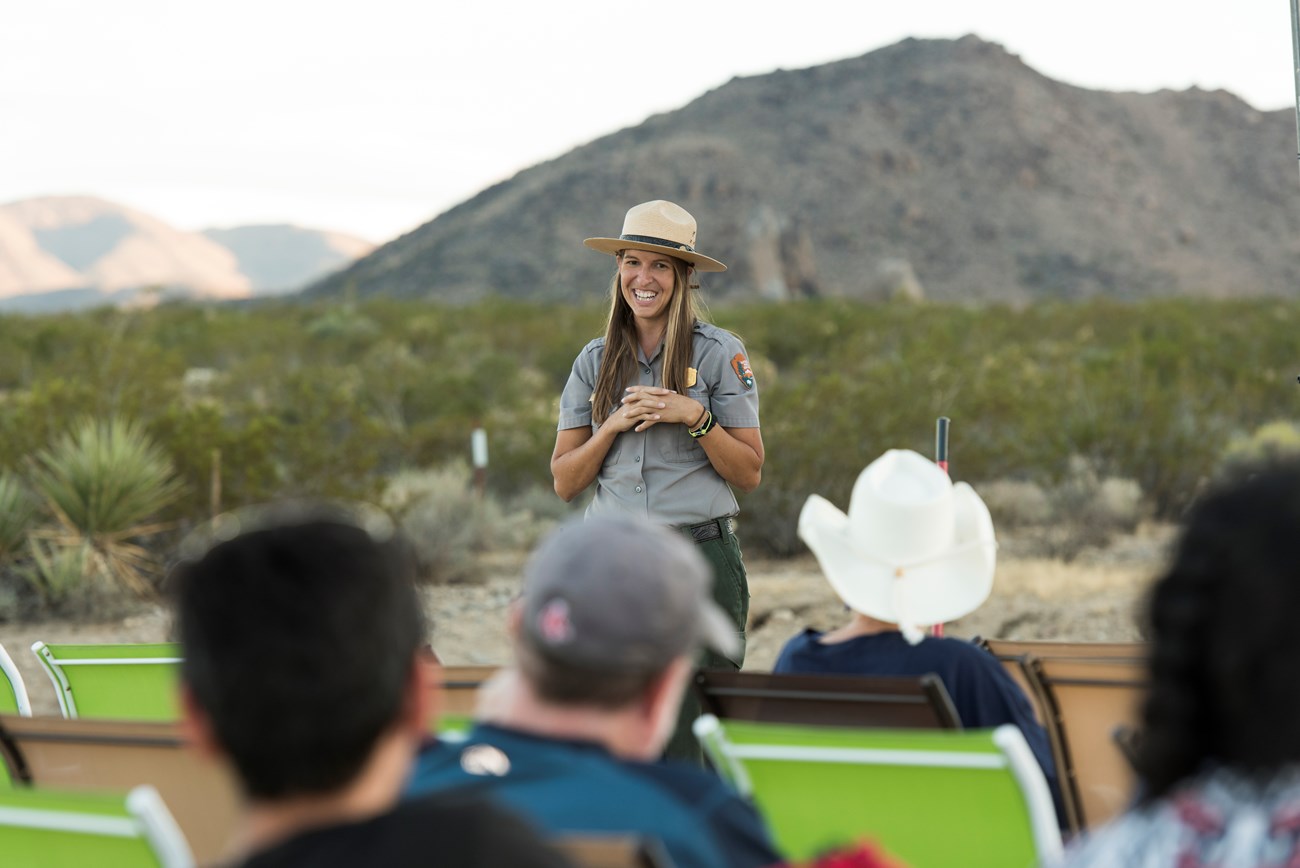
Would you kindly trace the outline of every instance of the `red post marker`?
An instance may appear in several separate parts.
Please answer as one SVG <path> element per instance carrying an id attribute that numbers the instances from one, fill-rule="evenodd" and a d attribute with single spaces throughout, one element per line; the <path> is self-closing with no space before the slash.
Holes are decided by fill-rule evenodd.
<path id="1" fill-rule="evenodd" d="M 937 418 L 936 429 L 936 463 L 946 474 L 948 471 L 948 447 L 950 418 L 942 416 Z"/>
<path id="2" fill-rule="evenodd" d="M 935 443 L 936 463 L 944 472 L 948 474 L 948 451 L 950 418 L 943 416 L 937 418 Z M 932 636 L 943 637 L 943 624 L 935 624 L 932 628 Z"/>

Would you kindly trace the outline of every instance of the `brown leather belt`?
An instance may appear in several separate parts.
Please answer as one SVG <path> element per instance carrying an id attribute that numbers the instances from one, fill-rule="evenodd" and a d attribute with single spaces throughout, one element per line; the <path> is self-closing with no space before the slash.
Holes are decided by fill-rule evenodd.
<path id="1" fill-rule="evenodd" d="M 729 516 L 698 524 L 687 526 L 680 526 L 680 530 L 691 537 L 697 543 L 705 542 L 723 537 L 730 534 L 734 534 L 734 521 Z"/>

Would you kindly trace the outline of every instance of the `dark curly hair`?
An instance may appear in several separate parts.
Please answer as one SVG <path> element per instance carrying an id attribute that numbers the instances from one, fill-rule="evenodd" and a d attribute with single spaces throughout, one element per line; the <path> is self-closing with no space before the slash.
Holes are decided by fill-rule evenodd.
<path id="1" fill-rule="evenodd" d="M 1151 640 L 1150 687 L 1143 711 L 1143 736 L 1136 751 L 1135 765 L 1143 783 L 1142 802 L 1150 803 L 1209 765 L 1225 765 L 1262 780 L 1289 764 L 1300 762 L 1300 691 L 1296 685 L 1300 667 L 1300 465 L 1291 461 L 1253 467 L 1218 485 L 1190 510 L 1170 569 L 1156 582 L 1149 599 L 1147 617 Z"/>

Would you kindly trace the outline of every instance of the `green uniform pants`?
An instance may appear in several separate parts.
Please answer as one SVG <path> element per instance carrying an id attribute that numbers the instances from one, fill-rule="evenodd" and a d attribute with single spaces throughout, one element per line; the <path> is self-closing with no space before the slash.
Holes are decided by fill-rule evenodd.
<path id="1" fill-rule="evenodd" d="M 710 649 L 702 651 L 696 664 L 701 668 L 740 669 L 744 659 L 744 647 L 750 598 L 746 572 L 738 539 L 731 533 L 725 533 L 720 537 L 697 544 L 698 550 L 710 564 L 713 574 L 713 598 L 722 609 L 734 621 L 741 643 L 738 658 L 733 660 Z M 676 728 L 665 750 L 665 757 L 703 762 L 702 752 L 691 731 L 692 724 L 702 711 L 692 685 L 688 686 L 683 698 Z"/>

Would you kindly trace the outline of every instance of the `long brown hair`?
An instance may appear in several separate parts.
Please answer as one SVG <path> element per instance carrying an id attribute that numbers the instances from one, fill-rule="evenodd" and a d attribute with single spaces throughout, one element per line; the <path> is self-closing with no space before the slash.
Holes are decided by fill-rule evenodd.
<path id="1" fill-rule="evenodd" d="M 623 389 L 633 380 L 636 367 L 638 339 L 633 312 L 622 295 L 620 272 L 616 270 L 611 283 L 611 304 L 605 332 L 605 346 L 592 398 L 592 412 L 594 424 L 601 425 L 621 399 Z M 663 387 L 684 394 L 687 388 L 687 371 L 692 360 L 692 335 L 697 316 L 689 263 L 675 257 L 668 257 L 674 271 L 674 289 L 670 300 L 663 355 Z"/>

